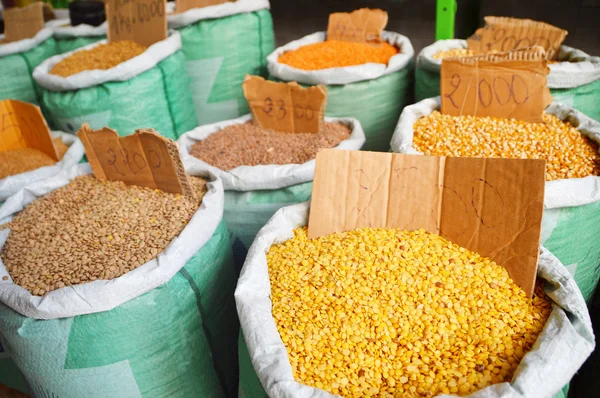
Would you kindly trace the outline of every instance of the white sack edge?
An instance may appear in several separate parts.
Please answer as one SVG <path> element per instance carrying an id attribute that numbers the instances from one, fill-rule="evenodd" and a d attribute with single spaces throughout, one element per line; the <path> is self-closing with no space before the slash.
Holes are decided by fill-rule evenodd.
<path id="1" fill-rule="evenodd" d="M 49 177 L 69 168 L 74 166 L 83 158 L 85 151 L 82 143 L 76 135 L 57 131 L 51 132 L 53 138 L 60 138 L 63 143 L 69 147 L 61 160 L 54 165 L 42 167 L 37 169 L 15 175 L 10 176 L 0 179 L 0 203 L 12 195 L 29 184 Z"/>
<path id="2" fill-rule="evenodd" d="M 263 9 L 270 9 L 270 4 L 268 0 L 238 0 L 234 2 L 229 2 L 217 5 L 191 9 L 179 14 L 167 14 L 167 21 L 169 28 L 181 28 L 199 21 L 209 19 L 215 19 L 243 13 L 254 12 Z"/>
<path id="3" fill-rule="evenodd" d="M 110 280 L 100 280 L 55 290 L 48 293 L 42 297 L 34 296 L 23 288 L 13 283 L 0 258 L 0 277 L 9 276 L 7 281 L 0 280 L 0 301 L 22 315 L 37 319 L 54 319 L 107 311 L 167 283 L 204 245 L 212 237 L 222 218 L 224 203 L 224 195 L 220 179 L 209 172 L 192 167 L 187 170 L 189 175 L 208 177 L 209 181 L 207 185 L 208 191 L 204 197 L 201 205 L 182 232 L 154 259 L 118 278 Z M 7 222 L 17 213 L 34 200 L 47 194 L 55 189 L 67 185 L 74 177 L 91 173 L 90 164 L 82 164 L 63 171 L 59 174 L 28 186 L 9 198 L 0 209 L 0 224 Z M 0 230 L 0 252 L 10 233 L 10 229 Z"/>
<path id="4" fill-rule="evenodd" d="M 102 84 L 111 81 L 126 81 L 154 67 L 160 62 L 180 49 L 182 45 L 180 33 L 170 30 L 167 38 L 150 46 L 145 52 L 114 67 L 106 70 L 88 70 L 66 77 L 50 74 L 50 70 L 59 62 L 77 52 L 91 49 L 102 44 L 106 44 L 108 40 L 102 40 L 63 54 L 58 55 L 48 58 L 34 69 L 33 76 L 37 83 L 44 88 L 53 91 L 64 91 L 77 90 Z"/>
<path id="5" fill-rule="evenodd" d="M 284 81 L 295 81 L 306 84 L 346 84 L 375 79 L 401 70 L 409 64 L 414 56 L 414 49 L 409 39 L 398 33 L 383 31 L 382 36 L 384 41 L 399 48 L 401 52 L 391 57 L 387 65 L 375 63 L 370 63 L 354 66 L 332 68 L 310 71 L 298 69 L 278 62 L 279 57 L 284 53 L 311 44 L 322 42 L 326 40 L 326 32 L 317 32 L 294 41 L 276 49 L 267 57 L 268 71 L 274 77 Z"/>
<path id="6" fill-rule="evenodd" d="M 569 88 L 573 88 L 588 84 L 600 79 L 600 57 L 596 56 L 592 56 L 580 50 L 568 46 L 562 45 L 558 57 L 559 63 L 548 64 L 550 72 L 547 78 L 547 86 L 552 89 Z M 452 49 L 467 48 L 467 40 L 455 39 L 450 40 L 440 40 L 422 49 L 417 58 L 417 66 L 434 73 L 439 73 L 441 67 L 442 59 L 434 59 L 433 55 L 440 51 Z"/>
<path id="7" fill-rule="evenodd" d="M 71 26 L 71 21 L 68 19 L 58 19 L 47 22 L 45 25 L 53 30 L 53 36 L 56 38 L 67 38 L 90 37 L 99 37 L 106 36 L 107 32 L 107 21 L 98 26 L 93 26 L 85 24 L 80 24 L 75 26 Z"/>
<path id="8" fill-rule="evenodd" d="M 271 190 L 294 185 L 314 180 L 315 159 L 311 160 L 302 164 L 270 165 L 240 166 L 228 171 L 219 169 L 201 160 L 190 155 L 189 151 L 194 144 L 219 131 L 228 126 L 242 124 L 250 120 L 252 115 L 249 114 L 227 121 L 201 126 L 182 135 L 177 141 L 180 149 L 180 153 L 185 167 L 195 164 L 202 168 L 210 171 L 219 177 L 223 182 L 224 190 L 247 191 L 266 189 Z M 344 118 L 324 117 L 326 122 L 339 122 L 349 127 L 353 131 L 348 138 L 333 149 L 359 150 L 365 142 L 365 135 L 358 119 Z"/>
<path id="9" fill-rule="evenodd" d="M 589 176 L 584 178 L 564 179 L 546 182 L 545 189 L 544 208 L 549 209 L 579 206 L 595 202 L 600 200 L 600 176 Z M 413 125 L 419 118 L 429 115 L 435 110 L 440 110 L 440 96 L 423 100 L 417 103 L 404 108 L 391 140 L 391 148 L 393 152 L 409 154 L 423 154 L 412 147 L 413 137 Z M 569 122 L 584 135 L 600 144 L 600 123 L 572 108 L 563 104 L 554 102 L 546 109 L 546 113 L 552 114 L 562 120 Z"/>
<path id="10" fill-rule="evenodd" d="M 554 303 L 552 312 L 540 336 L 529 353 L 525 355 L 510 383 L 495 384 L 470 395 L 474 398 L 510 397 L 529 398 L 547 398 L 558 392 L 569 381 L 593 350 L 595 343 L 590 317 L 584 300 L 572 277 L 558 259 L 541 246 L 538 264 L 538 277 L 548 281 L 545 290 Z M 273 244 L 292 238 L 294 228 L 306 225 L 309 211 L 309 201 L 280 209 L 260 231 L 250 249 L 239 278 L 235 294 L 236 304 L 241 326 L 253 366 L 268 396 L 274 398 L 318 398 L 335 397 L 329 393 L 294 381 L 286 349 L 280 337 L 272 315 L 268 269 L 265 254 Z"/>
<path id="11" fill-rule="evenodd" d="M 0 44 L 0 57 L 2 57 L 14 54 L 27 52 L 43 42 L 52 36 L 53 32 L 51 28 L 42 28 L 33 38 L 20 40 L 20 41 L 11 42 L 4 44 Z M 4 40 L 4 35 L 0 35 L 0 40 Z"/>

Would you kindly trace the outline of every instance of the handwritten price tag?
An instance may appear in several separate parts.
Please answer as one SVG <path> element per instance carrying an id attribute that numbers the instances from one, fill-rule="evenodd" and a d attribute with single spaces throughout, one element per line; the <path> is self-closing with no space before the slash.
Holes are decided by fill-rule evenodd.
<path id="1" fill-rule="evenodd" d="M 247 75 L 243 85 L 244 93 L 252 113 L 254 121 L 262 128 L 291 133 L 317 133 L 323 122 L 327 96 L 327 89 L 322 85 L 313 86 L 308 88 L 303 88 L 295 82 L 287 83 L 282 83 L 267 81 L 261 77 Z"/>
<path id="2" fill-rule="evenodd" d="M 200 8 L 217 5 L 223 4 L 228 2 L 232 0 L 175 0 L 176 6 L 175 10 L 178 13 L 184 12 L 190 9 L 196 8 Z"/>
<path id="3" fill-rule="evenodd" d="M 108 25 L 108 41 L 129 40 L 133 41 L 141 45 L 148 46 L 167 38 L 167 26 L 165 6 L 165 0 L 106 0 L 105 6 Z"/>
<path id="4" fill-rule="evenodd" d="M 388 13 L 380 9 L 375 9 L 363 8 L 350 13 L 334 13 L 330 14 L 327 32 L 327 40 L 334 40 L 356 42 L 378 44 L 382 43 L 382 31 L 386 27 L 388 20 Z"/>
<path id="5" fill-rule="evenodd" d="M 503 52 L 515 49 L 520 49 L 535 46 L 539 46 L 543 47 L 549 60 L 553 60 L 557 57 L 562 43 L 567 36 L 568 32 L 546 23 L 534 21 L 529 19 L 521 19 L 513 18 L 488 16 L 484 18 L 486 25 L 479 29 L 467 40 L 468 48 L 479 54 L 497 51 Z"/>
<path id="6" fill-rule="evenodd" d="M 530 122 L 541 122 L 544 110 L 553 101 L 546 83 L 546 78 L 549 72 L 544 51 L 541 47 L 474 57 L 443 59 L 441 70 L 441 109 L 443 114 L 457 115 L 487 116 L 501 118 L 514 118 Z"/>
<path id="7" fill-rule="evenodd" d="M 53 160 L 58 161 L 58 155 L 55 147 L 53 143 L 49 128 L 41 112 L 40 108 L 32 104 L 16 100 L 2 100 L 0 103 L 0 152 L 24 148 L 34 148 L 50 156 Z"/>
<path id="8" fill-rule="evenodd" d="M 4 42 L 11 42 L 34 37 L 44 26 L 43 13 L 43 3 L 37 2 L 22 8 L 17 7 L 4 10 L 3 14 L 5 25 L 5 35 Z"/>
<path id="9" fill-rule="evenodd" d="M 138 185 L 193 197 L 194 195 L 189 182 L 179 155 L 177 144 L 173 141 L 161 136 L 152 129 L 139 129 L 134 134 L 124 137 L 119 137 L 116 131 L 106 127 L 94 132 L 86 122 L 77 133 L 78 137 L 82 140 L 86 154 L 94 174 L 99 180 L 122 181 L 129 185 Z"/>

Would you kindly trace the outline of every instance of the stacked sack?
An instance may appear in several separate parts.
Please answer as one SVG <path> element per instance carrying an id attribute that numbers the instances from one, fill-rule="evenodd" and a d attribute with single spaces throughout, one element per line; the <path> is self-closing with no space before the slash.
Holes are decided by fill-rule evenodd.
<path id="1" fill-rule="evenodd" d="M 42 89 L 42 105 L 51 126 L 67 132 L 75 133 L 83 123 L 87 122 L 94 130 L 107 126 L 126 135 L 139 128 L 150 125 L 166 137 L 173 139 L 196 126 L 196 122 L 185 63 L 185 58 L 181 48 L 181 37 L 178 32 L 170 31 L 166 39 L 144 48 L 132 42 L 121 42 L 107 43 L 103 40 L 64 54 L 49 58 L 35 69 L 34 78 Z M 124 61 L 107 69 L 101 70 L 97 66 L 89 67 L 97 70 L 82 70 L 86 62 L 92 62 L 85 55 L 87 51 L 93 51 L 103 45 L 102 52 L 115 51 L 111 58 L 123 57 Z M 103 59 L 102 54 L 95 54 L 94 59 Z M 116 51 L 114 46 L 123 46 L 123 50 Z M 61 67 L 62 74 L 57 74 L 56 67 Z M 75 73 L 70 73 L 69 68 L 75 68 Z"/>
<path id="2" fill-rule="evenodd" d="M 549 62 L 550 73 L 547 77 L 547 84 L 555 101 L 559 102 L 574 108 L 595 119 L 600 121 L 600 109 L 597 105 L 600 101 L 600 57 L 590 55 L 578 49 L 562 45 L 556 62 Z M 458 56 L 468 55 L 467 44 L 466 40 L 440 40 L 425 48 L 418 54 L 415 75 L 415 99 L 419 101 L 440 95 L 440 70 L 443 54 Z"/>
<path id="3" fill-rule="evenodd" d="M 295 81 L 301 84 L 308 85 L 324 84 L 328 91 L 326 115 L 333 117 L 352 117 L 359 120 L 365 132 L 366 140 L 364 150 L 389 151 L 389 142 L 396 122 L 403 108 L 410 103 L 412 79 L 412 73 L 414 50 L 409 39 L 398 33 L 383 31 L 382 36 L 383 42 L 396 48 L 399 51 L 388 59 L 387 63 L 377 63 L 373 61 L 360 65 L 336 67 L 314 70 L 296 68 L 280 62 L 280 56 L 306 46 L 326 42 L 326 32 L 318 32 L 289 43 L 270 54 L 267 59 L 270 78 L 287 82 Z M 343 61 L 344 54 L 339 53 L 340 61 Z"/>
<path id="4" fill-rule="evenodd" d="M 555 255 L 567 268 L 574 278 L 582 292 L 585 300 L 589 302 L 592 298 L 600 277 L 600 246 L 596 238 L 600 233 L 600 176 L 596 173 L 585 177 L 557 178 L 546 182 L 542 228 L 542 244 Z M 392 151 L 399 153 L 419 153 L 414 146 L 414 124 L 420 119 L 428 116 L 440 109 L 440 101 L 439 97 L 425 100 L 404 109 L 391 142 Z M 546 109 L 546 114 L 554 115 L 561 121 L 568 122 L 594 145 L 597 153 L 600 142 L 600 124 L 573 108 L 555 102 Z M 445 124 L 437 122 L 428 129 L 428 137 L 442 137 Z M 578 172 L 576 165 L 566 163 L 558 170 L 554 164 L 550 172 Z M 452 144 L 449 150 L 453 152 L 453 156 L 458 156 L 461 151 L 460 145 Z M 575 148 L 568 148 L 566 152 L 580 155 L 580 151 L 575 152 Z M 542 140 L 536 145 L 545 146 Z M 490 127 L 485 127 L 486 135 Z M 562 141 L 568 143 L 566 136 Z"/>
<path id="5" fill-rule="evenodd" d="M 33 396 L 88 397 L 185 397 L 194 396 L 227 397 L 235 394 L 237 379 L 237 350 L 238 325 L 233 295 L 236 279 L 227 229 L 223 221 L 223 192 L 221 182 L 215 175 L 188 167 L 188 175 L 204 178 L 204 182 L 191 182 L 201 205 L 189 209 L 192 218 L 183 225 L 179 219 L 180 209 L 167 220 L 160 212 L 147 213 L 161 208 L 167 212 L 183 206 L 181 197 L 147 188 L 127 186 L 118 182 L 98 182 L 90 175 L 89 164 L 82 164 L 26 187 L 10 197 L 0 209 L 0 294 L 0 341 L 26 379 Z M 65 205 L 80 216 L 60 224 L 67 228 L 78 225 L 100 240 L 102 249 L 92 253 L 84 231 L 80 235 L 57 234 L 51 242 L 39 242 L 39 234 L 59 225 L 52 219 L 69 217 Z M 25 256 L 36 255 L 31 251 L 23 251 L 23 245 L 43 246 L 54 245 L 66 259 L 60 260 L 56 251 L 52 260 L 39 259 L 43 264 L 29 270 L 21 264 Z M 99 235 L 100 226 L 92 227 L 94 221 L 114 223 L 106 212 L 112 211 L 124 218 L 124 226 Z M 164 249 L 151 246 L 163 238 L 147 236 L 158 231 L 172 233 L 173 222 L 182 228 Z M 136 250 L 134 257 L 111 258 L 112 245 L 123 245 L 124 239 L 128 250 Z M 145 224 L 160 223 L 164 227 L 136 230 L 134 235 L 128 234 L 125 225 L 132 222 Z M 30 226 L 30 233 L 36 236 L 36 241 L 24 241 L 11 235 L 22 236 L 24 223 L 44 223 L 43 227 Z M 105 201 L 121 201 L 122 205 L 111 210 L 101 197 L 116 190 L 121 193 Z M 70 252 L 65 242 L 83 239 L 80 251 Z M 151 253 L 148 262 L 139 258 L 142 249 Z M 58 209 L 46 220 L 43 209 Z M 171 200 L 177 200 L 178 206 L 160 206 Z M 38 271 L 42 267 L 48 270 L 49 279 Z M 105 263 L 96 262 L 104 252 Z M 79 195 L 86 192 L 83 203 Z M 97 207 L 85 209 L 92 203 Z M 94 263 L 85 262 L 94 257 Z"/>
<path id="6" fill-rule="evenodd" d="M 190 87 L 196 116 L 199 125 L 207 124 L 236 118 L 248 112 L 248 107 L 243 95 L 242 84 L 246 74 L 266 76 L 266 56 L 274 49 L 274 35 L 269 0 L 238 0 L 217 5 L 191 9 L 186 11 L 169 14 L 167 18 L 169 28 L 177 30 L 181 36 L 183 53 L 185 57 L 185 66 L 190 78 Z"/>

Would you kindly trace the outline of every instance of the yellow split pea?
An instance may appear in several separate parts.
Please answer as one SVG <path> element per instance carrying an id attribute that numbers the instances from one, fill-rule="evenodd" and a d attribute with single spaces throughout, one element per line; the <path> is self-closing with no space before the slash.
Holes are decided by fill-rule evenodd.
<path id="1" fill-rule="evenodd" d="M 518 364 L 537 339 L 551 311 L 551 304 L 540 288 L 531 300 L 513 283 L 505 269 L 488 259 L 423 230 L 411 231 L 365 228 L 308 240 L 306 228 L 298 228 L 292 239 L 271 247 L 267 255 L 271 286 L 272 312 L 281 337 L 287 349 L 294 376 L 298 381 L 345 397 L 378 396 L 385 397 L 434 396 L 440 393 L 466 395 L 492 384 L 510 380 Z"/>

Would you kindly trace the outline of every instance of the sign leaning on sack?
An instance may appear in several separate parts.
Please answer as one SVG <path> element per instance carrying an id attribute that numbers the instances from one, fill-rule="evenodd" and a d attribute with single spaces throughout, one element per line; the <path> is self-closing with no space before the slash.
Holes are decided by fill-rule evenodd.
<path id="1" fill-rule="evenodd" d="M 378 228 L 425 229 L 492 260 L 507 269 L 512 279 L 531 298 L 534 289 L 540 243 L 545 181 L 545 160 L 513 159 L 459 158 L 337 150 L 322 150 L 317 154 L 308 230 L 309 239 L 333 233 L 368 227 Z"/>
<path id="2" fill-rule="evenodd" d="M 108 26 L 107 37 L 109 42 L 121 40 L 130 40 L 144 46 L 149 46 L 167 38 L 166 4 L 165 0 L 106 0 L 105 7 Z"/>
<path id="3" fill-rule="evenodd" d="M 553 101 L 546 82 L 549 71 L 544 48 L 537 46 L 531 48 L 500 53 L 492 53 L 481 56 L 443 59 L 441 68 L 440 79 L 441 113 L 455 116 L 466 115 L 482 117 L 514 118 L 530 122 L 542 122 L 544 109 Z"/>
<path id="4" fill-rule="evenodd" d="M 254 120 L 260 127 L 282 132 L 297 133 L 318 133 L 323 123 L 327 97 L 327 89 L 324 85 L 320 85 L 304 88 L 295 82 L 283 83 L 268 81 L 261 77 L 247 75 L 243 84 L 244 94 L 246 98 Z"/>
<path id="5" fill-rule="evenodd" d="M 350 13 L 340 12 L 330 14 L 327 31 L 327 40 L 334 40 L 374 44 L 381 44 L 382 40 L 382 31 L 386 27 L 388 20 L 388 13 L 380 9 L 375 9 L 363 8 Z"/>
<path id="6" fill-rule="evenodd" d="M 37 2 L 21 8 L 17 7 L 4 10 L 3 15 L 5 26 L 5 33 L 4 42 L 12 42 L 30 38 L 33 38 L 40 30 L 44 28 L 43 11 L 43 2 Z"/>

